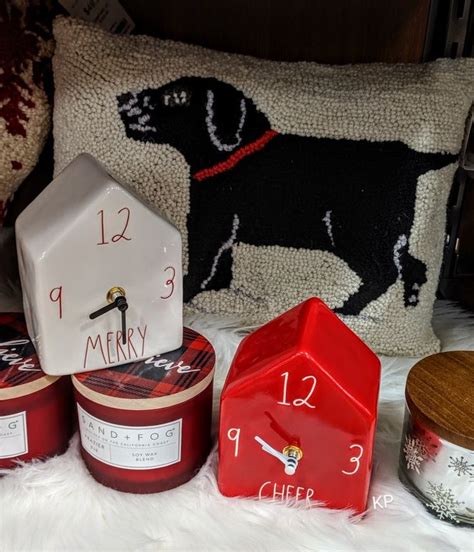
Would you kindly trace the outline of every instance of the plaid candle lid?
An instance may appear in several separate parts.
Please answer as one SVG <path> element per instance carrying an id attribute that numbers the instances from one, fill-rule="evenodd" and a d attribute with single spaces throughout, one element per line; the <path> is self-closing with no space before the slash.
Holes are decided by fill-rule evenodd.
<path id="1" fill-rule="evenodd" d="M 34 347 L 28 335 L 24 317 L 22 313 L 0 313 L 0 389 L 9 388 L 28 383 L 46 376 L 40 366 L 38 358 Z"/>
<path id="2" fill-rule="evenodd" d="M 186 393 L 188 390 L 205 386 L 212 381 L 215 359 L 214 349 L 207 339 L 192 329 L 183 328 L 183 346 L 171 352 L 154 356 L 146 360 L 74 375 L 73 382 L 78 391 L 89 396 L 91 391 L 96 399 L 98 394 L 106 397 L 118 399 L 158 399 L 181 394 L 185 401 L 196 393 Z M 182 402 L 178 400 L 173 402 Z"/>
<path id="3" fill-rule="evenodd" d="M 27 331 L 24 315 L 20 313 L 0 313 L 0 400 L 15 398 L 35 392 L 55 382 L 59 377 L 47 376 L 41 369 L 35 349 Z"/>

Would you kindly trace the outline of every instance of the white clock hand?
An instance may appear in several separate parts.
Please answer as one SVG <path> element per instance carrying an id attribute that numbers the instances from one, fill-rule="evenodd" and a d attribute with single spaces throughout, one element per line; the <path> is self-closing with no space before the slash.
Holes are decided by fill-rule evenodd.
<path id="1" fill-rule="evenodd" d="M 295 472 L 298 465 L 298 458 L 290 456 L 281 453 L 272 447 L 267 443 L 259 436 L 254 436 L 255 440 L 262 446 L 262 450 L 270 454 L 279 460 L 284 464 L 285 468 L 285 474 L 290 475 L 294 475 Z"/>

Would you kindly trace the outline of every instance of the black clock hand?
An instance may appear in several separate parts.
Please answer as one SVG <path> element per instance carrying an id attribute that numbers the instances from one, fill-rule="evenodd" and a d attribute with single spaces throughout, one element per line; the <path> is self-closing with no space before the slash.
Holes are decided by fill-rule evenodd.
<path id="1" fill-rule="evenodd" d="M 90 314 L 89 317 L 90 319 L 94 319 L 112 310 L 117 307 L 117 300 L 114 301 L 114 302 L 105 306 Z"/>
<path id="2" fill-rule="evenodd" d="M 127 333 L 126 324 L 126 311 L 128 308 L 128 304 L 125 298 L 125 297 L 122 296 L 117 298 L 115 301 L 117 308 L 121 311 L 122 331 L 122 342 L 125 346 L 126 342 L 126 331 Z"/>
<path id="3" fill-rule="evenodd" d="M 122 313 L 121 317 L 122 325 L 122 343 L 126 345 L 126 311 L 128 308 L 128 304 L 126 299 L 123 295 L 119 295 L 111 304 L 105 306 L 90 314 L 89 317 L 90 319 L 94 319 L 116 308 Z"/>
<path id="4" fill-rule="evenodd" d="M 125 346 L 126 342 L 126 309 L 121 311 L 122 315 L 122 342 Z"/>

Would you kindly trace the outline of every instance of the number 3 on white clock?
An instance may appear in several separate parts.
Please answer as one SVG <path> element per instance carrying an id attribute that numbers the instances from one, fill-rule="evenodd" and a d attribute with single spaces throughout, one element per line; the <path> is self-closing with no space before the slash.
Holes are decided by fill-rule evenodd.
<path id="1" fill-rule="evenodd" d="M 359 470 L 360 466 L 360 460 L 362 457 L 364 450 L 362 446 L 357 444 L 353 444 L 348 448 L 352 449 L 356 448 L 359 449 L 359 454 L 358 456 L 354 456 L 350 458 L 350 463 L 355 463 L 356 465 L 352 471 L 348 471 L 342 470 L 342 473 L 346 475 L 354 475 Z"/>
<path id="2" fill-rule="evenodd" d="M 227 436 L 229 440 L 235 442 L 234 449 L 234 457 L 238 457 L 239 450 L 240 428 L 230 428 L 227 433 Z"/>
<path id="3" fill-rule="evenodd" d="M 165 286 L 170 288 L 170 289 L 167 295 L 163 295 L 162 294 L 161 299 L 168 299 L 173 295 L 175 287 L 175 282 L 176 270 L 173 266 L 169 266 L 164 269 L 165 274 L 169 271 L 172 271 L 167 275 L 169 276 L 165 282 Z"/>

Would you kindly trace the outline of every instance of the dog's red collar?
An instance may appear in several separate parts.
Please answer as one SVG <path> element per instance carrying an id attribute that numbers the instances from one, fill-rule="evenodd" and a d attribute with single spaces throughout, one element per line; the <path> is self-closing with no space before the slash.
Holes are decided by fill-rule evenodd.
<path id="1" fill-rule="evenodd" d="M 232 168 L 240 162 L 244 158 L 264 148 L 268 142 L 276 136 L 279 132 L 272 130 L 267 130 L 262 136 L 253 142 L 242 147 L 237 150 L 225 160 L 205 169 L 200 170 L 193 175 L 193 178 L 199 181 L 205 180 Z"/>

